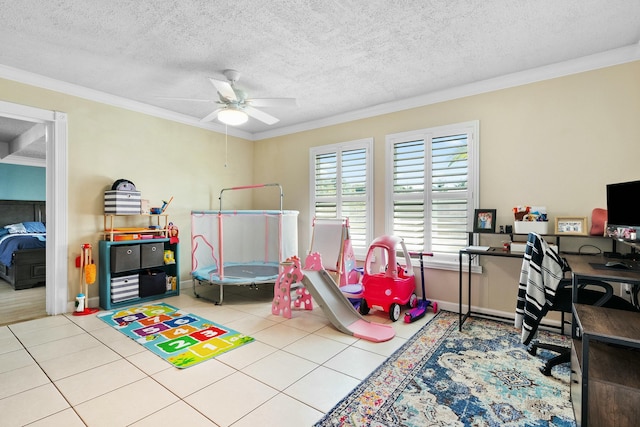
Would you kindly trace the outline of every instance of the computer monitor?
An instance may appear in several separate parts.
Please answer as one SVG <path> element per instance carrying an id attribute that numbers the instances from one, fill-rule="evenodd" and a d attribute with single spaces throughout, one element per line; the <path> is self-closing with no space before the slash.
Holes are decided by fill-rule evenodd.
<path id="1" fill-rule="evenodd" d="M 637 206 L 638 201 L 640 197 L 640 180 L 627 182 L 610 184 L 606 185 L 607 197 L 607 222 L 608 228 L 614 227 L 627 228 L 640 228 L 640 211 Z"/>

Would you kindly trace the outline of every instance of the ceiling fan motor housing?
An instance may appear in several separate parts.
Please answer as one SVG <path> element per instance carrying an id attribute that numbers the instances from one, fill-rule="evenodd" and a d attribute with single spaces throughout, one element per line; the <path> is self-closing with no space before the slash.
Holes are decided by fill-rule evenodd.
<path id="1" fill-rule="evenodd" d="M 241 73 L 236 70 L 231 69 L 227 69 L 223 71 L 223 75 L 233 84 L 237 82 L 240 78 L 240 74 Z"/>

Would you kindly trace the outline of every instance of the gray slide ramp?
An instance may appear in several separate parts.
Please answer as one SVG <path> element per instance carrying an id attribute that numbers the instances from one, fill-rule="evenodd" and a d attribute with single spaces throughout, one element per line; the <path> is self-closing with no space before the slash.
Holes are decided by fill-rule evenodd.
<path id="1" fill-rule="evenodd" d="M 371 341 L 378 342 L 386 341 L 392 339 L 395 335 L 395 331 L 392 326 L 367 321 L 357 312 L 349 300 L 343 295 L 338 286 L 330 275 L 324 270 L 317 271 L 311 270 L 304 270 L 304 275 L 302 282 L 309 291 L 315 300 L 321 307 L 331 322 L 337 329 L 346 334 Z"/>

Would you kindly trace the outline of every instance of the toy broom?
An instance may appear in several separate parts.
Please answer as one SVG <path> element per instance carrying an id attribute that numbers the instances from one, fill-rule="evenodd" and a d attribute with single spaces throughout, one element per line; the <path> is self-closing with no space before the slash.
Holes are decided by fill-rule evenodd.
<path id="1" fill-rule="evenodd" d="M 81 245 L 80 268 L 80 292 L 76 299 L 76 309 L 72 314 L 78 316 L 92 314 L 97 312 L 98 308 L 87 308 L 88 289 L 88 285 L 95 283 L 96 277 L 96 266 L 93 262 L 92 255 L 92 247 L 89 243 Z"/>

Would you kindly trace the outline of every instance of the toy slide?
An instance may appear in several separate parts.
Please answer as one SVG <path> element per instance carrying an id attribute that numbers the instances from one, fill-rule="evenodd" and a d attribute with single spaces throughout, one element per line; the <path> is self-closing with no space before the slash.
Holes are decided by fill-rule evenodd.
<path id="1" fill-rule="evenodd" d="M 375 342 L 381 342 L 391 340 L 395 335 L 395 331 L 392 326 L 370 322 L 366 320 L 356 311 L 351 303 L 342 293 L 340 289 L 329 274 L 324 270 L 315 271 L 311 270 L 304 270 L 303 284 L 308 289 L 312 296 L 321 307 L 334 326 L 344 333 L 360 338 Z"/>

